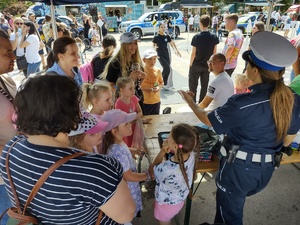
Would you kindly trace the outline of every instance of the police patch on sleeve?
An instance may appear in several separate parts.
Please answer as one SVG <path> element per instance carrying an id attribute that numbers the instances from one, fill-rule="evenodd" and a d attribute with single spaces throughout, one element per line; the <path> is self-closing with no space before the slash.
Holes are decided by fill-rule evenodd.
<path id="1" fill-rule="evenodd" d="M 214 94 L 215 90 L 215 87 L 209 86 L 208 88 L 208 92 L 212 94 Z"/>

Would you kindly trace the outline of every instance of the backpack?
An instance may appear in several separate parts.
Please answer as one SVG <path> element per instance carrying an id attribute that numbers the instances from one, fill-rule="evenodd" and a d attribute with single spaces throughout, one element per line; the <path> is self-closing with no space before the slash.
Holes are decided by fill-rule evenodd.
<path id="1" fill-rule="evenodd" d="M 93 60 L 89 62 L 87 62 L 79 67 L 81 68 L 79 69 L 82 77 L 83 82 L 88 83 L 93 83 L 95 78 L 94 77 L 94 73 Z"/>

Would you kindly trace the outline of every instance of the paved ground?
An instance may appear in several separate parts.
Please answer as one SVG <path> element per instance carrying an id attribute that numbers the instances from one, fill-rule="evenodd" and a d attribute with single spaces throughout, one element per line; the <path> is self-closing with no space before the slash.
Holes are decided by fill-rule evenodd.
<path id="1" fill-rule="evenodd" d="M 275 171 L 273 178 L 267 188 L 260 193 L 247 199 L 244 212 L 244 225 L 300 225 L 300 164 L 295 165 L 282 165 L 279 169 Z M 182 55 L 181 59 L 172 53 L 172 62 L 175 91 L 161 91 L 162 109 L 167 106 L 172 106 L 172 112 L 183 112 L 189 110 L 185 103 L 176 91 L 180 89 L 187 90 L 188 86 L 187 78 L 188 74 L 189 61 L 191 50 L 190 42 L 193 34 L 184 33 L 175 41 Z M 205 222 L 213 222 L 215 210 L 215 197 L 216 187 L 214 181 L 215 173 L 206 175 L 206 176 L 194 198 L 191 213 L 191 219 L 190 224 L 194 225 Z M 140 218 L 134 218 L 133 225 L 150 225 L 157 224 L 153 216 L 153 186 L 146 185 L 146 188 L 142 188 L 145 207 Z M 152 47 L 152 37 L 145 37 L 139 44 L 139 48 L 141 53 L 147 49 Z M 183 209 L 173 222 L 173 224 L 183 224 L 184 214 Z M 24 78 L 17 70 L 11 73 L 17 84 Z M 243 59 L 239 58 L 238 66 L 235 73 L 241 73 L 244 67 Z M 93 51 L 87 53 L 87 58 L 91 59 L 94 54 L 101 49 L 96 46 Z M 288 83 L 291 67 L 286 69 L 284 77 L 285 82 Z M 222 50 L 224 43 L 224 39 L 218 46 L 218 53 Z M 246 49 L 248 40 L 245 38 L 244 50 Z M 120 34 L 112 34 L 119 40 Z M 279 49 L 277 54 L 283 54 Z M 159 61 L 156 66 L 160 67 Z"/>

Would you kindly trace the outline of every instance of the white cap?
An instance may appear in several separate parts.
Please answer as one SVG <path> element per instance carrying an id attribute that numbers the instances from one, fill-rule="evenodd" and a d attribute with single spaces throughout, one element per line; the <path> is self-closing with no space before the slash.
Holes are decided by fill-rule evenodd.
<path id="1" fill-rule="evenodd" d="M 155 50 L 151 49 L 147 49 L 143 54 L 143 58 L 149 59 L 150 58 L 155 57 L 153 56 L 157 57 L 157 52 Z"/>
<path id="2" fill-rule="evenodd" d="M 245 61 L 249 61 L 253 63 L 259 67 L 266 70 L 277 71 L 282 69 L 293 64 L 296 60 L 298 55 L 296 50 L 294 46 L 285 38 L 280 35 L 270 32 L 266 31 L 262 31 L 254 34 L 250 41 L 250 51 L 243 52 L 243 58 Z"/>

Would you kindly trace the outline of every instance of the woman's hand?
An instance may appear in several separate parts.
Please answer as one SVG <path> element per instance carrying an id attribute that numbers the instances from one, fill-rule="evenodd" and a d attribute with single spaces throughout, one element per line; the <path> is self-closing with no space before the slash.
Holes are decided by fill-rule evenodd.
<path id="1" fill-rule="evenodd" d="M 181 57 L 181 55 L 178 49 L 175 53 L 177 56 Z"/>
<path id="2" fill-rule="evenodd" d="M 195 94 L 193 92 L 189 91 L 187 91 L 179 90 L 178 92 L 187 103 L 189 104 L 193 102 L 194 102 L 193 98 Z"/>
<path id="3" fill-rule="evenodd" d="M 150 123 L 152 120 L 152 118 L 145 118 L 147 119 L 143 118 L 142 119 L 142 123 L 145 124 L 150 124 Z"/>

